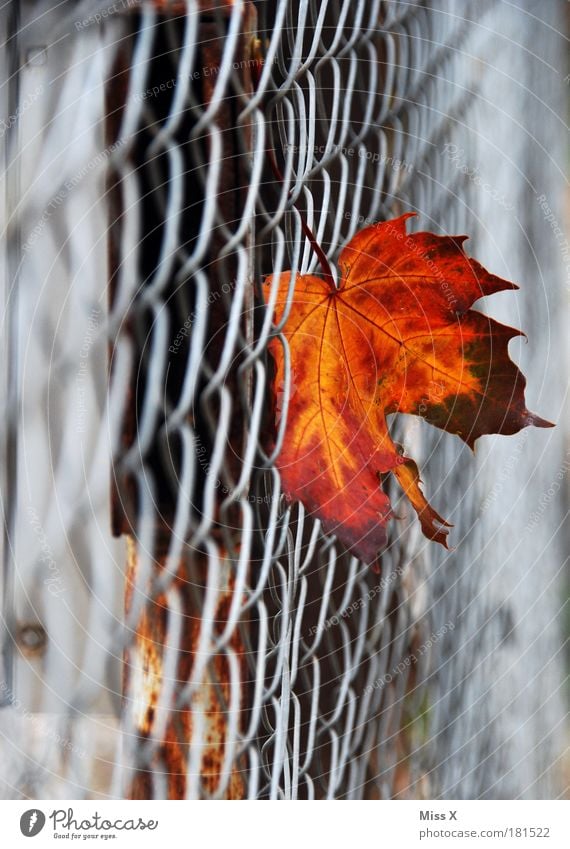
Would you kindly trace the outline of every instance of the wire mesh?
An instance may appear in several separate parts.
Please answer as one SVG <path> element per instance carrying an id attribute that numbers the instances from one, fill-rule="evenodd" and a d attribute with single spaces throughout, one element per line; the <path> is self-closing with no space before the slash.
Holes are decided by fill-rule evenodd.
<path id="1" fill-rule="evenodd" d="M 147 3 L 79 4 L 51 11 L 48 21 L 28 4 L 19 53 L 29 57 L 17 97 L 23 105 L 41 85 L 34 109 L 20 109 L 19 134 L 9 139 L 23 199 L 8 211 L 19 254 L 8 304 L 17 343 L 17 466 L 2 493 L 16 515 L 5 565 L 16 576 L 12 616 L 4 599 L 17 675 L 4 675 L 3 744 L 10 765 L 4 795 L 83 797 L 326 799 L 549 794 L 563 716 L 556 616 L 562 546 L 549 525 L 508 556 L 504 521 L 485 505 L 497 467 L 541 442 L 523 433 L 510 448 L 495 447 L 477 461 L 408 417 L 394 424 L 401 442 L 422 462 L 434 501 L 455 524 L 459 553 L 440 554 L 407 517 L 396 523 L 377 572 L 350 555 L 300 506 L 286 503 L 273 462 L 287 424 L 288 400 L 297 389 L 293 372 L 277 392 L 277 449 L 267 448 L 268 339 L 280 332 L 261 305 L 259 285 L 268 273 L 318 271 L 318 261 L 301 229 L 300 209 L 331 261 L 362 225 L 409 210 L 420 213 L 415 229 L 474 234 L 473 252 L 494 258 L 513 279 L 527 277 L 526 234 L 541 227 L 536 201 L 524 220 L 505 207 L 527 207 L 529 192 L 556 193 L 552 167 L 520 171 L 557 127 L 557 95 L 533 94 L 549 84 L 543 59 L 555 51 L 559 3 L 551 3 L 551 31 L 534 3 L 377 0 Z M 525 371 L 544 388 L 549 342 Z M 509 110 L 493 113 L 499 86 L 512 93 L 512 79 L 521 81 Z M 502 481 L 500 497 L 516 504 L 522 478 L 513 473 Z M 530 109 L 542 123 L 535 136 L 512 130 Z M 536 256 L 536 268 L 561 279 L 559 257 Z M 556 470 L 546 463 L 534 469 L 534 486 L 547 488 Z M 534 698 L 514 707 L 508 694 L 525 692 L 525 673 L 534 681 Z M 531 292 L 519 325 L 540 328 Z M 268 169 L 266 147 L 275 148 L 283 181 Z M 550 327 L 556 327 L 554 288 L 545 302 Z M 522 254 L 507 263 L 500 247 L 511 242 Z M 482 162 L 488 191 L 466 165 Z M 537 594 L 536 616 L 526 638 L 511 635 L 525 630 Z M 503 122 L 494 135 L 482 131 L 489 121 Z M 531 567 L 541 558 L 540 586 Z M 47 68 L 37 59 L 49 43 Z M 496 143 L 511 147 L 499 158 Z M 555 386 L 554 410 L 563 393 Z"/>

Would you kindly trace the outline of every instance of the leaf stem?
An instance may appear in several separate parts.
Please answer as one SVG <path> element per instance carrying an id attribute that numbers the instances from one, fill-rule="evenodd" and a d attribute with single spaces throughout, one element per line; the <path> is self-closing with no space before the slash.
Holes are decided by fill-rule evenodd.
<path id="1" fill-rule="evenodd" d="M 331 266 L 325 253 L 318 242 L 314 233 L 307 223 L 303 214 L 297 205 L 295 200 L 291 203 L 299 214 L 302 230 L 318 258 L 326 281 L 333 292 L 337 289 Z M 251 73 L 253 86 L 256 91 L 258 90 L 264 63 L 262 41 L 258 38 L 254 38 L 250 46 L 251 54 L 254 60 Z M 268 139 L 266 146 L 266 154 L 273 173 L 278 182 L 284 185 L 285 181 L 276 159 L 275 152 Z"/>
<path id="2" fill-rule="evenodd" d="M 333 273 L 330 264 L 326 255 L 316 238 L 314 233 L 306 221 L 303 214 L 297 205 L 296 200 L 291 203 L 300 216 L 301 227 L 305 235 L 318 258 L 325 279 L 332 291 L 336 291 L 336 285 Z M 276 159 L 274 150 L 268 142 L 266 149 L 266 154 L 275 178 L 283 185 L 285 181 Z"/>
<path id="3" fill-rule="evenodd" d="M 297 205 L 296 201 L 293 201 L 293 205 L 299 214 L 301 221 L 301 228 L 309 241 L 312 248 L 316 254 L 323 272 L 324 278 L 334 292 L 336 291 L 336 285 L 330 264 L 328 260 L 327 256 L 319 244 L 315 235 L 305 220 L 303 214 Z M 275 178 L 284 186 L 285 180 L 275 157 L 275 152 L 272 147 L 268 144 L 265 151 Z"/>

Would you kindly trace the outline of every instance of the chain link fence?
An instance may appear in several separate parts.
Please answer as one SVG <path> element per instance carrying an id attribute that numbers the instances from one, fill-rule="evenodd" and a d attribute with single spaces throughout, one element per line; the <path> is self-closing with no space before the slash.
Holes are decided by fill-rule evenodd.
<path id="1" fill-rule="evenodd" d="M 552 223 L 563 220 L 565 74 L 562 41 L 564 3 L 496 0 L 418 0 L 117 2 L 12 5 L 2 12 L 8 32 L 2 144 L 6 154 L 4 300 L 3 549 L 2 782 L 4 797 L 63 797 L 330 799 L 551 797 L 564 793 L 561 756 L 566 746 L 563 635 L 567 443 L 563 371 L 568 362 L 563 319 L 569 256 Z M 376 569 L 350 555 L 299 505 L 285 502 L 273 462 L 286 429 L 288 401 L 297 390 L 294 372 L 276 392 L 277 446 L 269 451 L 268 341 L 277 331 L 260 297 L 260 283 L 269 273 L 319 271 L 317 258 L 303 232 L 302 213 L 331 262 L 359 228 L 406 211 L 418 212 L 413 228 L 471 235 L 468 249 L 497 273 L 521 282 L 521 292 L 494 298 L 492 314 L 529 332 L 529 344 L 513 352 L 529 379 L 529 407 L 562 424 L 553 431 L 525 431 L 510 439 L 487 437 L 474 455 L 456 441 L 405 415 L 391 425 L 424 472 L 430 501 L 455 524 L 451 553 L 425 540 L 404 507 Z M 282 180 L 268 168 L 267 148 L 275 149 Z"/>

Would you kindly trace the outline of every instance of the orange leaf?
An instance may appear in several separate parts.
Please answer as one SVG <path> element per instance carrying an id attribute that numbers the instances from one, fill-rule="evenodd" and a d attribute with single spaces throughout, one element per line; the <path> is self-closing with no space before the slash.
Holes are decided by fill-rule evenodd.
<path id="1" fill-rule="evenodd" d="M 508 356 L 508 342 L 521 333 L 469 308 L 482 296 L 518 287 L 493 275 L 463 252 L 464 237 L 441 237 L 427 232 L 406 234 L 408 214 L 389 222 L 372 225 L 359 232 L 339 255 L 341 279 L 337 290 L 316 275 L 297 275 L 293 299 L 283 332 L 289 346 L 295 391 L 291 396 L 284 440 L 277 463 L 286 497 L 302 501 L 308 511 L 321 519 L 325 531 L 336 534 L 342 543 L 365 561 L 371 562 L 386 542 L 386 526 L 393 512 L 380 483 L 385 473 L 393 473 L 418 514 L 424 535 L 446 545 L 449 525 L 429 504 L 421 491 L 418 468 L 390 438 L 386 417 L 389 413 L 416 413 L 435 426 L 461 437 L 471 448 L 482 434 L 512 434 L 529 425 L 547 427 L 552 425 L 527 410 L 524 399 L 525 378 Z M 274 320 L 283 318 L 291 276 L 287 271 L 275 282 L 271 276 L 263 284 L 266 304 L 273 285 L 278 287 Z M 275 337 L 269 347 L 275 363 L 274 394 L 281 390 L 285 382 L 283 344 Z"/>

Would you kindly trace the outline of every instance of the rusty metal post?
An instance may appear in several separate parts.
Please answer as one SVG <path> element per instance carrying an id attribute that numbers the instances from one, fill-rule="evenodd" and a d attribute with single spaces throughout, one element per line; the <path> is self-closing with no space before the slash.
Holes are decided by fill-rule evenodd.
<path id="1" fill-rule="evenodd" d="M 161 465 L 155 457 L 150 460 L 158 494 L 153 570 L 144 606 L 131 643 L 125 653 L 124 678 L 125 710 L 129 711 L 141 749 L 154 741 L 150 762 L 136 771 L 127 794 L 132 798 L 152 798 L 155 793 L 153 773 L 161 773 L 168 799 L 183 799 L 190 793 L 243 799 L 247 790 L 238 762 L 232 764 L 228 782 L 221 786 L 228 739 L 228 710 L 232 710 L 228 661 L 220 652 L 205 667 L 188 703 L 174 703 L 160 739 L 156 740 L 157 711 L 161 690 L 165 686 L 163 662 L 170 610 L 167 590 L 151 596 L 151 587 L 160 581 L 170 544 L 173 503 L 161 478 Z M 205 109 L 211 100 L 221 63 L 231 58 L 239 69 L 234 71 L 245 93 L 252 93 L 251 54 L 256 18 L 253 3 L 244 6 L 238 56 L 226 57 L 219 22 L 232 14 L 232 2 L 201 2 L 198 51 L 200 66 L 212 70 L 193 83 L 192 94 Z M 177 651 L 175 699 L 186 686 L 195 669 L 197 648 L 202 628 L 213 625 L 202 622 L 202 594 L 208 583 L 209 558 L 204 551 L 191 551 L 185 545 L 172 586 L 180 603 L 179 615 L 183 624 Z M 222 132 L 224 165 L 221 192 L 216 201 L 222 224 L 241 220 L 248 170 L 247 154 L 251 147 L 251 129 L 236 126 L 236 99 L 229 96 L 216 113 L 215 124 Z M 126 617 L 131 613 L 135 586 L 140 590 L 138 577 L 137 528 L 138 511 L 136 485 L 128 475 L 113 475 L 113 530 L 118 535 L 126 535 L 128 547 L 125 604 Z M 230 558 L 218 514 L 220 529 L 212 531 L 222 554 L 220 576 L 212 633 L 215 638 L 223 633 L 235 591 Z M 126 48 L 119 56 L 108 90 L 108 138 L 111 143 L 116 140 L 127 91 L 130 55 Z M 114 299 L 120 254 L 122 204 L 120 179 L 115 174 L 108 185 L 112 220 L 109 242 L 111 307 Z M 220 226 L 213 229 L 205 269 L 212 293 L 219 292 L 223 281 L 238 269 L 234 257 L 219 257 L 227 240 Z M 228 480 L 238 481 L 246 435 L 245 416 L 234 415 L 229 436 Z M 217 340 L 209 346 L 208 355 L 215 363 L 222 354 L 225 321 L 224 304 L 222 297 L 216 298 L 210 311 L 210 338 Z M 241 686 L 238 709 L 240 718 L 247 707 L 245 647 L 237 628 L 227 643 L 238 660 Z M 136 386 L 133 378 L 122 429 L 122 445 L 125 452 L 133 445 L 137 434 Z M 190 789 L 187 768 L 191 747 L 201 743 L 203 748 L 199 759 L 199 789 Z M 253 290 L 247 294 L 241 332 L 251 343 Z M 183 15 L 186 10 L 186 3 L 154 1 L 160 15 Z M 225 384 L 238 399 L 237 363 L 230 370 Z M 198 417 L 191 422 L 199 438 L 204 427 L 204 444 L 209 444 L 208 423 Z M 128 316 L 123 331 L 135 339 L 134 319 Z M 155 220 L 142 221 L 144 231 L 153 231 Z M 203 196 L 203 204 L 213 201 Z"/>

